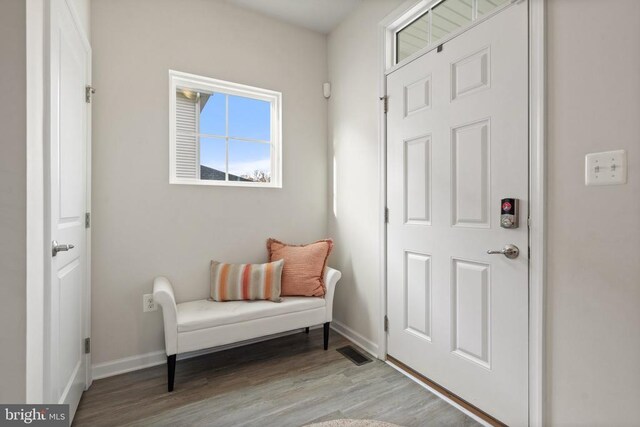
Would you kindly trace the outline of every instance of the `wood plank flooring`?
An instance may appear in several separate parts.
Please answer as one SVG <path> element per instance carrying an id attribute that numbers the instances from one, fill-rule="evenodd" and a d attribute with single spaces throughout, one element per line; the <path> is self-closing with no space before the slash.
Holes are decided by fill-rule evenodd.
<path id="1" fill-rule="evenodd" d="M 159 366 L 96 381 L 83 396 L 74 420 L 73 426 L 257 426 L 297 427 L 316 422 L 341 418 L 372 419 L 390 422 L 403 426 L 479 426 L 477 422 L 377 359 L 359 367 L 334 350 L 350 343 L 332 330 L 329 351 L 322 350 L 322 329 L 315 329 L 308 335 L 301 333 L 177 362 L 175 391 L 168 394 L 166 386 L 166 366 Z"/>

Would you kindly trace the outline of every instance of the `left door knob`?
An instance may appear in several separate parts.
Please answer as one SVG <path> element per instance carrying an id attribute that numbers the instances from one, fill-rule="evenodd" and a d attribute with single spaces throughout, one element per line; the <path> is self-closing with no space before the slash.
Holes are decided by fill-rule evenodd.
<path id="1" fill-rule="evenodd" d="M 52 256 L 56 256 L 58 252 L 65 251 L 69 251 L 69 250 L 74 248 L 74 245 L 70 244 L 59 244 L 55 239 L 52 243 Z"/>

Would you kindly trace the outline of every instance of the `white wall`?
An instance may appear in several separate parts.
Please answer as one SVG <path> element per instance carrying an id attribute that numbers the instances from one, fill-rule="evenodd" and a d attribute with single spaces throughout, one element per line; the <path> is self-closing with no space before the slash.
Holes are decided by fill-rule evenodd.
<path id="1" fill-rule="evenodd" d="M 93 0 L 91 7 L 93 62 L 93 83 L 97 90 L 93 106 L 93 279 L 92 310 L 93 363 L 100 363 L 163 349 L 161 312 L 142 313 L 142 294 L 151 292 L 153 276 L 165 275 L 173 281 L 178 302 L 208 296 L 208 272 L 210 259 L 232 262 L 257 262 L 266 261 L 266 239 L 271 236 L 290 242 L 306 242 L 326 237 L 327 163 L 326 159 L 327 107 L 321 88 L 327 76 L 325 36 L 295 27 L 218 1 L 202 0 Z M 283 189 L 229 188 L 169 184 L 168 69 L 173 69 L 279 91 L 283 93 Z"/>
<path id="2" fill-rule="evenodd" d="M 0 402 L 5 403 L 20 403 L 25 401 L 26 311 L 26 10 L 24 0 L 5 0 L 0 3 L 0 97 L 0 145 L 1 149 L 0 160 L 0 235 L 2 239 L 0 246 L 0 326 Z"/>
<path id="3" fill-rule="evenodd" d="M 618 0 L 604 3 L 597 0 L 578 1 L 548 1 L 548 139 L 549 183 L 547 320 L 549 425 L 588 425 L 631 426 L 640 423 L 640 251 L 640 27 L 640 3 L 636 0 Z M 629 183 L 622 186 L 584 187 L 584 155 L 588 152 L 624 149 L 628 151 Z"/>
<path id="4" fill-rule="evenodd" d="M 377 345 L 380 314 L 380 296 L 379 259 L 381 239 L 379 232 L 379 193 L 379 105 L 380 53 L 378 23 L 400 4 L 402 0 L 369 0 L 360 4 L 328 37 L 328 54 L 329 76 L 332 86 L 332 95 L 329 102 L 329 161 L 332 168 L 330 188 L 337 188 L 335 197 L 329 197 L 329 234 L 336 239 L 337 244 L 330 261 L 344 274 L 337 289 L 334 308 L 334 319 L 356 332 L 372 351 Z M 337 202 L 334 215 L 333 198 Z"/>

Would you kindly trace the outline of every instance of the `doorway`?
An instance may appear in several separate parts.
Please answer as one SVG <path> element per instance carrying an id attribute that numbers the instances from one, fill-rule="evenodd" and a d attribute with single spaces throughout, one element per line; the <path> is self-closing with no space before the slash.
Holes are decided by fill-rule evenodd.
<path id="1" fill-rule="evenodd" d="M 528 425 L 529 356 L 529 234 L 527 224 L 529 205 L 529 129 L 528 26 L 527 1 L 510 5 L 426 52 L 411 56 L 410 60 L 391 70 L 386 77 L 388 104 L 387 120 L 386 183 L 388 222 L 386 229 L 386 300 L 388 320 L 387 355 L 507 425 Z"/>

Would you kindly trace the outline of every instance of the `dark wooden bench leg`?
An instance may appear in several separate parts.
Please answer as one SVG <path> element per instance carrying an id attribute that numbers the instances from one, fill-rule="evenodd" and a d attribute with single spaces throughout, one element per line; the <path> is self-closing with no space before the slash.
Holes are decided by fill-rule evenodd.
<path id="1" fill-rule="evenodd" d="M 328 350 L 329 332 L 330 326 L 330 322 L 326 322 L 325 324 L 324 322 L 324 350 Z"/>
<path id="2" fill-rule="evenodd" d="M 176 355 L 169 355 L 171 356 L 167 356 L 167 360 L 168 380 L 168 392 L 172 392 L 174 388 L 175 371 L 176 363 Z"/>
<path id="3" fill-rule="evenodd" d="M 305 328 L 305 333 L 308 334 L 309 334 L 310 330 L 310 328 L 308 327 Z"/>

